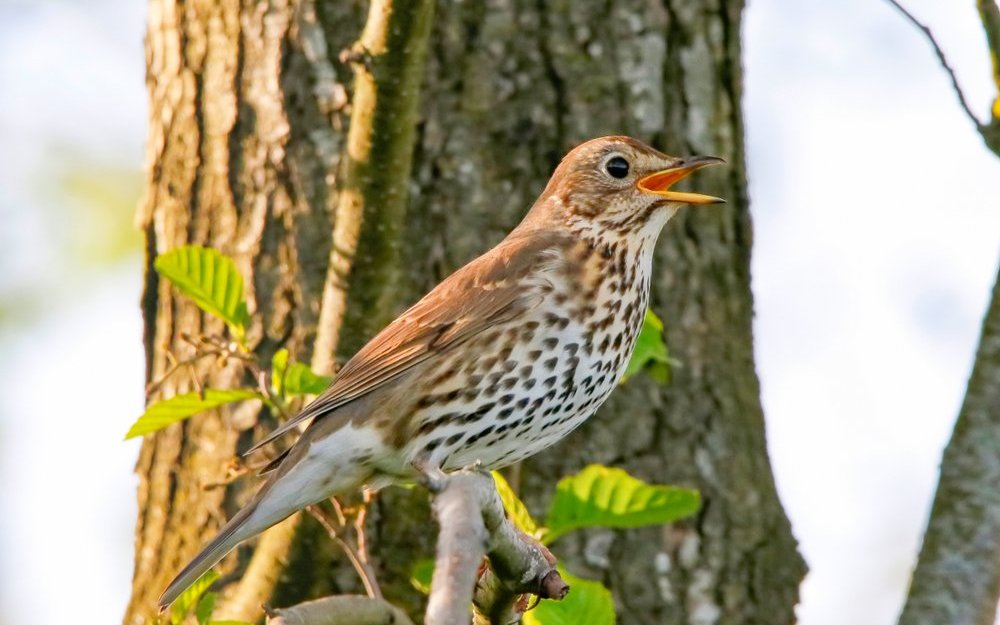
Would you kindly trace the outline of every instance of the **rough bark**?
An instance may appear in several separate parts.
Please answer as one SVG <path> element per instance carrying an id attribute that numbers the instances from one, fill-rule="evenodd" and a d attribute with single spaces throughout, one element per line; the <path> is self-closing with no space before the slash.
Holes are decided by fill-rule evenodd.
<path id="1" fill-rule="evenodd" d="M 1000 424 L 1000 274 L 984 321 L 980 342 L 965 396 L 952 437 L 943 454 L 940 477 L 918 563 L 913 573 L 910 590 L 899 621 L 900 625 L 928 625 L 942 623 L 958 625 L 991 625 L 995 622 L 1000 591 Z"/>
<path id="2" fill-rule="evenodd" d="M 146 281 L 143 299 L 148 380 L 159 378 L 168 367 L 167 351 L 182 359 L 193 352 L 181 335 L 222 334 L 225 327 L 173 293 L 151 268 L 156 254 L 188 242 L 214 246 L 233 256 L 247 280 L 247 302 L 256 322 L 248 333 L 249 344 L 266 362 L 278 347 L 287 347 L 296 359 L 308 361 L 315 333 L 330 244 L 332 192 L 344 137 L 346 93 L 350 70 L 315 52 L 316 39 L 327 37 L 310 11 L 279 0 L 264 2 L 150 0 L 146 48 L 150 112 L 146 192 L 137 219 L 147 238 Z M 224 482 L 238 448 L 245 448 L 257 421 L 259 406 L 248 404 L 233 410 L 212 411 L 145 439 L 136 468 L 139 482 L 133 593 L 123 622 L 145 623 L 168 579 L 209 539 L 255 485 L 252 480 L 239 480 L 225 487 L 207 487 Z M 206 386 L 227 387 L 249 382 L 238 363 L 204 363 L 171 378 L 158 390 L 164 397 L 193 388 L 195 378 Z M 336 37 L 322 42 L 335 52 L 350 45 L 359 31 L 362 14 L 357 6 L 328 7 L 341 26 Z M 303 579 L 320 574 L 293 557 L 288 570 Z M 251 554 L 249 549 L 225 561 L 223 570 L 242 569 Z"/>
<path id="3" fill-rule="evenodd" d="M 741 108 L 740 25 L 742 2 L 590 3 L 543 2 L 467 4 L 450 11 L 439 10 L 426 87 L 409 230 L 428 236 L 407 238 L 411 297 L 477 252 L 500 239 L 533 200 L 561 155 L 580 140 L 607 133 L 630 133 L 674 154 L 710 154 L 724 157 L 731 166 L 698 174 L 697 190 L 728 198 L 725 206 L 689 210 L 667 226 L 654 267 L 653 307 L 663 316 L 671 355 L 681 362 L 667 388 L 640 377 L 617 391 L 598 415 L 552 452 L 526 462 L 521 471 L 522 494 L 542 513 L 555 478 L 591 462 L 615 463 L 648 480 L 696 487 L 705 495 L 705 508 L 695 521 L 670 528 L 590 533 L 578 540 L 568 536 L 553 547 L 574 572 L 602 577 L 614 590 L 622 623 L 791 623 L 804 566 L 779 503 L 766 453 L 763 419 L 752 351 L 749 258 L 752 236 L 746 191 Z M 390 541 L 400 525 L 387 517 L 381 534 Z"/>
<path id="4" fill-rule="evenodd" d="M 591 533 L 562 539 L 554 549 L 574 572 L 602 577 L 614 590 L 622 623 L 790 623 L 804 568 L 777 498 L 765 450 L 764 429 L 751 346 L 750 244 L 741 113 L 740 0 L 685 2 L 439 1 L 432 29 L 410 186 L 399 259 L 398 303 L 412 302 L 448 273 L 501 239 L 526 211 L 562 154 L 579 141 L 609 132 L 631 134 L 671 153 L 721 155 L 732 165 L 724 171 L 699 173 L 698 189 L 730 200 L 726 207 L 694 210 L 668 225 L 656 262 L 653 305 L 666 321 L 668 346 L 681 364 L 667 388 L 640 377 L 619 391 L 599 414 L 554 452 L 522 467 L 522 491 L 538 514 L 559 476 L 592 461 L 621 465 L 645 479 L 697 487 L 705 497 L 705 508 L 696 520 L 673 528 Z M 235 255 L 249 281 L 250 306 L 261 321 L 249 334 L 255 350 L 265 358 L 282 345 L 307 362 L 313 345 L 339 199 L 333 191 L 345 142 L 352 70 L 337 58 L 359 36 L 365 8 L 341 1 L 299 6 L 294 0 L 237 4 L 151 0 L 147 52 L 151 103 L 148 194 L 140 216 L 152 254 L 186 242 L 208 243 Z M 256 409 L 202 415 L 146 440 L 141 453 L 135 584 L 126 623 L 141 623 L 170 575 L 208 538 L 256 483 L 250 479 L 207 491 L 201 485 L 222 479 L 228 461 L 253 438 Z M 369 542 L 385 598 L 417 616 L 424 599 L 408 585 L 411 563 L 432 554 L 429 508 L 422 490 L 388 489 L 369 516 Z M 278 607 L 335 592 L 359 592 L 357 577 L 311 520 L 304 519 L 272 602 Z M 184 353 L 178 333 L 217 328 L 148 272 L 145 300 L 150 377 L 164 371 L 166 348 Z M 357 307 L 353 289 L 347 297 L 348 317 L 338 351 L 342 357 L 377 329 L 350 320 L 386 313 Z M 244 374 L 233 365 L 220 369 L 207 365 L 197 373 L 215 385 L 235 384 Z M 226 561 L 228 571 L 240 571 L 253 547 Z M 183 391 L 191 382 L 180 378 L 162 391 Z"/>

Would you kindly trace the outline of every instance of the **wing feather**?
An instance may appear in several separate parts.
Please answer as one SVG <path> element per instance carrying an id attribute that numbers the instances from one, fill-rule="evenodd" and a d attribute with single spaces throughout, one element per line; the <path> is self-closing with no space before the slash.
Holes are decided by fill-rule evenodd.
<path id="1" fill-rule="evenodd" d="M 416 366 L 452 349 L 500 322 L 515 319 L 539 303 L 541 297 L 525 283 L 533 269 L 553 258 L 550 252 L 565 242 L 565 236 L 534 230 L 520 233 L 516 231 L 495 248 L 454 273 L 379 333 L 345 364 L 327 390 L 296 416 L 276 429 L 244 453 L 249 454 L 295 428 L 306 420 L 327 414 L 369 393 Z"/>

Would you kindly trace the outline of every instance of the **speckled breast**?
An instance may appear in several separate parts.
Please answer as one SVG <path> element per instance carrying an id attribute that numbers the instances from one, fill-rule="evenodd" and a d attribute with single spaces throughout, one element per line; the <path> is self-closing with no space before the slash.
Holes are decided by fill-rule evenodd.
<path id="1" fill-rule="evenodd" d="M 557 442 L 582 423 L 600 407 L 617 384 L 631 355 L 647 307 L 650 256 L 641 244 L 630 250 L 625 241 L 607 243 L 598 239 L 584 240 L 566 252 L 572 255 L 533 282 L 541 297 L 540 304 L 518 319 L 482 333 L 448 358 L 442 359 L 425 377 L 425 389 L 412 416 L 416 434 L 406 445 L 409 456 L 446 469 L 460 468 L 480 461 L 486 468 L 497 468 L 522 460 Z"/>

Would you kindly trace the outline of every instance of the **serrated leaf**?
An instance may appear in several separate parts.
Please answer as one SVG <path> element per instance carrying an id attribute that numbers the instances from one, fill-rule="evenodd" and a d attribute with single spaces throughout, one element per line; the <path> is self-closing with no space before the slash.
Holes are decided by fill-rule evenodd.
<path id="1" fill-rule="evenodd" d="M 584 579 L 573 576 L 560 566 L 559 573 L 570 586 L 570 591 L 561 601 L 551 600 L 542 600 L 536 607 L 525 614 L 523 620 L 524 625 L 615 625 L 615 613 L 613 599 L 610 591 L 599 582 Z"/>
<path id="2" fill-rule="evenodd" d="M 284 379 L 287 371 L 289 356 L 289 351 L 283 348 L 276 351 L 272 358 L 271 367 L 271 389 L 273 394 L 279 397 L 283 395 L 284 390 Z"/>
<path id="3" fill-rule="evenodd" d="M 204 592 L 221 576 L 213 570 L 209 570 L 184 591 L 173 603 L 171 607 L 171 621 L 172 625 L 179 625 L 190 612 L 198 603 Z"/>
<path id="4" fill-rule="evenodd" d="M 505 510 L 508 516 L 517 528 L 529 535 L 535 536 L 538 531 L 538 525 L 532 517 L 526 506 L 515 493 L 501 473 L 497 471 L 492 471 L 494 480 Z"/>
<path id="5" fill-rule="evenodd" d="M 697 512 L 700 506 L 700 494 L 694 490 L 662 485 L 651 485 L 631 476 L 625 470 L 597 465 L 590 465 L 576 475 L 564 478 L 558 484 L 546 518 L 548 530 L 543 539 L 547 544 L 566 533 L 579 528 L 592 527 L 625 528 L 667 523 L 689 516 Z"/>
<path id="6" fill-rule="evenodd" d="M 641 370 L 646 368 L 650 375 L 659 382 L 665 384 L 669 382 L 670 367 L 671 363 L 666 345 L 663 338 L 663 324 L 659 317 L 651 310 L 647 309 L 643 324 L 636 342 L 635 348 L 620 381 L 622 383 Z"/>
<path id="7" fill-rule="evenodd" d="M 419 560 L 415 562 L 411 570 L 410 583 L 417 591 L 429 596 L 432 577 L 435 564 L 434 560 L 428 558 Z"/>
<path id="8" fill-rule="evenodd" d="M 321 375 L 314 372 L 303 363 L 295 362 L 290 365 L 284 377 L 284 391 L 286 396 L 315 395 L 322 393 L 332 383 L 332 377 Z"/>
<path id="9" fill-rule="evenodd" d="M 178 291 L 190 299 L 204 311 L 225 321 L 238 339 L 242 339 L 248 317 L 247 306 L 244 297 L 244 281 L 233 260 L 214 249 L 196 246 L 182 246 L 162 254 L 155 259 L 154 267 L 158 273 L 172 282 Z"/>
<path id="10" fill-rule="evenodd" d="M 201 412 L 232 402 L 251 399 L 263 399 L 257 392 L 246 389 L 205 389 L 202 394 L 195 392 L 178 395 L 166 400 L 156 402 L 148 406 L 145 412 L 131 427 L 126 435 L 126 440 L 134 437 L 152 433 Z"/>
<path id="11" fill-rule="evenodd" d="M 195 611 L 196 620 L 201 625 L 208 625 L 212 613 L 214 609 L 217 593 L 213 592 L 205 592 L 198 602 Z"/>

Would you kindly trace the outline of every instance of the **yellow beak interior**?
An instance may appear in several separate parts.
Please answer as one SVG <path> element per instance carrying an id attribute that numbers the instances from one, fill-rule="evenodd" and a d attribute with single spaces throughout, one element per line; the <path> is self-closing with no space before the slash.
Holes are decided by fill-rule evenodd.
<path id="1" fill-rule="evenodd" d="M 670 187 L 695 171 L 707 166 L 722 164 L 726 161 L 716 157 L 701 156 L 687 159 L 682 165 L 657 172 L 646 176 L 637 181 L 637 188 L 642 192 L 658 196 L 669 201 L 693 204 L 707 204 L 724 203 L 725 199 L 696 193 L 671 191 Z"/>

